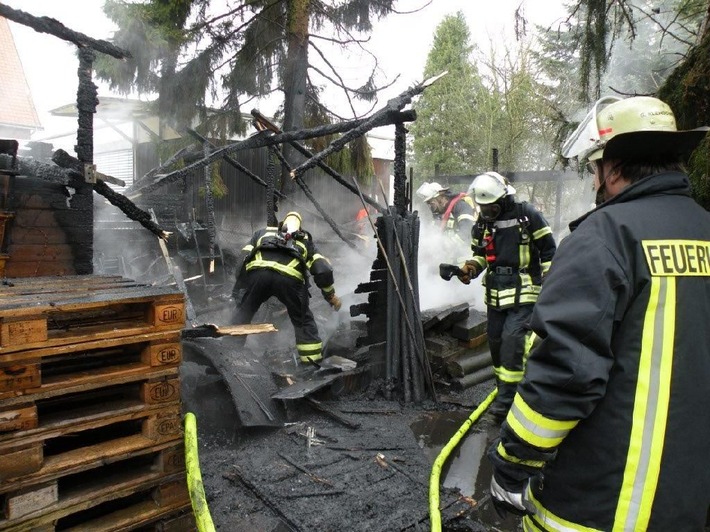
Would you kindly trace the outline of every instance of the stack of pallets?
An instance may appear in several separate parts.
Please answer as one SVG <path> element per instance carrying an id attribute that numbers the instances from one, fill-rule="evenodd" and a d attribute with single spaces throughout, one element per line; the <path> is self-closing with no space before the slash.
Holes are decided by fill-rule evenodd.
<path id="1" fill-rule="evenodd" d="M 194 530 L 186 484 L 178 373 L 181 359 L 180 331 L 184 326 L 184 295 L 171 288 L 145 286 L 117 276 L 71 276 L 67 277 L 8 279 L 0 282 L 0 530 L 44 531 L 67 530 L 105 531 L 128 530 Z"/>

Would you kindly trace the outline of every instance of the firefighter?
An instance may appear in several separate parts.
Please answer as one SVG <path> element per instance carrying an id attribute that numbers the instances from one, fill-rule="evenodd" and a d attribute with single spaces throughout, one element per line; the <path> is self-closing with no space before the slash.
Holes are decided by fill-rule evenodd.
<path id="1" fill-rule="evenodd" d="M 459 263 L 461 259 L 460 254 L 469 246 L 471 231 L 475 221 L 476 212 L 474 202 L 467 193 L 454 193 L 447 187 L 442 187 L 438 182 L 425 182 L 417 189 L 416 193 L 422 201 L 426 203 L 430 209 L 438 228 L 448 237 L 452 250 L 445 253 L 452 256 L 448 260 Z"/>
<path id="2" fill-rule="evenodd" d="M 235 324 L 249 323 L 261 305 L 273 295 L 285 305 L 295 333 L 297 349 L 301 363 L 322 360 L 322 344 L 314 318 L 309 306 L 309 271 L 326 301 L 337 311 L 341 308 L 341 301 L 335 293 L 333 271 L 329 261 L 317 251 L 310 234 L 301 228 L 302 218 L 298 212 L 288 212 L 278 227 L 266 227 L 255 232 L 243 250 L 247 254 L 232 292 L 237 306 Z"/>
<path id="3" fill-rule="evenodd" d="M 691 199 L 689 181 L 680 162 L 702 140 L 708 128 L 678 132 L 671 108 L 653 97 L 609 98 L 598 101 L 563 148 L 563 155 L 589 161 L 598 198 L 598 207 L 570 224 L 571 233 L 562 243 L 532 316 L 532 329 L 543 339 L 529 358 L 512 407 L 500 430 L 500 439 L 487 452 L 495 468 L 490 490 L 496 505 L 524 514 L 523 529 L 537 531 L 642 531 L 703 531 L 710 502 L 710 392 L 710 326 L 710 214 Z"/>
<path id="4" fill-rule="evenodd" d="M 549 269 L 556 247 L 551 229 L 542 214 L 530 203 L 515 201 L 515 190 L 501 174 L 494 172 L 487 172 L 476 177 L 470 188 L 480 213 L 472 232 L 471 248 L 474 256 L 465 262 L 459 279 L 466 284 L 485 271 L 482 283 L 485 289 L 484 301 L 487 306 L 487 332 L 498 392 L 497 396 L 487 412 L 500 421 L 511 406 L 517 385 L 523 375 L 524 357 L 529 338 L 528 323 L 544 277 Z"/>

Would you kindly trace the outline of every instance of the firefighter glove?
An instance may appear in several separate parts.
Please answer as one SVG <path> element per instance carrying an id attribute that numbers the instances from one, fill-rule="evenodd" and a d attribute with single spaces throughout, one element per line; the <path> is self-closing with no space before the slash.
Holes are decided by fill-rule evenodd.
<path id="1" fill-rule="evenodd" d="M 331 306 L 335 311 L 339 311 L 342 305 L 341 299 L 334 293 L 336 292 L 332 292 L 331 294 L 326 297 L 326 300 Z"/>
<path id="2" fill-rule="evenodd" d="M 459 280 L 464 284 L 469 284 L 471 280 L 476 278 L 481 272 L 481 270 L 478 264 L 472 260 L 467 260 L 461 268 L 461 272 L 458 276 Z"/>
<path id="3" fill-rule="evenodd" d="M 501 518 L 505 518 L 509 512 L 518 516 L 530 515 L 534 514 L 534 510 L 527 498 L 527 491 L 529 480 L 514 486 L 503 487 L 497 479 L 497 472 L 494 471 L 491 481 L 490 489 L 492 502 L 496 511 Z"/>

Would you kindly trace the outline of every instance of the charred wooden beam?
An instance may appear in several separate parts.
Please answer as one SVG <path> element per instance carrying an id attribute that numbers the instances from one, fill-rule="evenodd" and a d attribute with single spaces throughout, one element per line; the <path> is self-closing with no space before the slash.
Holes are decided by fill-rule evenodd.
<path id="1" fill-rule="evenodd" d="M 18 157 L 16 169 L 19 175 L 24 175 L 33 176 L 46 181 L 63 185 L 68 185 L 73 178 L 77 177 L 77 171 L 70 169 L 44 163 L 31 158 Z M 0 167 L 6 168 L 10 168 L 11 160 L 11 156 L 0 153 Z"/>
<path id="2" fill-rule="evenodd" d="M 352 249 L 356 249 L 355 244 L 344 236 L 335 222 L 322 207 L 315 197 L 310 189 L 302 178 L 297 178 L 296 181 L 298 185 L 314 206 L 323 218 L 338 236 Z M 277 147 L 274 146 L 270 148 L 276 157 L 278 157 L 283 167 L 290 171 L 291 168 L 284 156 Z"/>
<path id="3" fill-rule="evenodd" d="M 55 19 L 46 16 L 40 17 L 35 16 L 23 11 L 12 8 L 4 4 L 0 3 L 0 15 L 8 19 L 31 28 L 38 32 L 50 34 L 63 40 L 71 42 L 82 48 L 87 47 L 99 52 L 109 55 L 118 59 L 122 59 L 131 58 L 131 53 L 120 48 L 107 41 L 94 39 L 76 31 L 71 30 Z"/>
<path id="4" fill-rule="evenodd" d="M 357 194 L 356 188 L 352 185 L 341 175 L 333 169 L 321 161 L 318 161 L 317 166 L 343 186 L 355 194 Z M 256 121 L 264 126 L 275 134 L 281 134 L 282 132 L 277 126 L 270 121 L 263 115 L 256 110 L 252 110 L 251 114 L 255 117 Z M 292 140 L 288 142 L 297 151 L 309 159 L 314 156 L 312 152 L 298 142 Z M 387 211 L 386 207 L 381 205 L 366 195 L 365 199 L 368 203 L 382 213 Z M 402 118 L 401 120 L 414 119 L 414 114 Z"/>
<path id="5" fill-rule="evenodd" d="M 113 205 L 117 207 L 131 219 L 137 221 L 146 228 L 164 240 L 171 234 L 161 228 L 151 220 L 150 214 L 137 207 L 132 201 L 121 194 L 114 191 L 100 179 L 98 179 L 94 185 L 94 190 L 103 196 Z M 83 163 L 69 154 L 65 151 L 60 149 L 55 152 L 52 159 L 58 166 L 70 169 L 83 175 Z"/>
<path id="6" fill-rule="evenodd" d="M 343 148 L 346 144 L 356 138 L 361 136 L 371 129 L 385 125 L 402 123 L 400 112 L 407 104 L 411 103 L 413 97 L 423 92 L 425 88 L 429 86 L 445 74 L 441 74 L 409 89 L 405 91 L 398 96 L 388 101 L 385 107 L 377 111 L 358 126 L 351 129 L 334 141 L 327 147 L 292 171 L 292 177 L 301 175 L 331 154 L 336 152 Z"/>
<path id="7" fill-rule="evenodd" d="M 264 147 L 285 143 L 296 139 L 300 140 L 319 137 L 339 132 L 348 129 L 339 124 L 327 126 L 322 126 L 290 132 L 285 132 L 271 136 L 264 132 L 259 132 L 244 140 L 220 148 L 214 151 L 207 157 L 166 174 L 160 176 L 153 182 L 141 188 L 139 192 L 149 192 L 157 189 L 186 177 L 192 172 L 205 166 L 225 156 L 239 151 Z M 402 121 L 404 117 L 414 116 L 408 113 L 397 113 L 383 118 L 384 122 L 378 125 L 386 125 Z M 385 209 L 380 205 L 368 198 L 365 200 L 381 212 Z M 345 122 L 352 128 L 350 124 L 361 121 Z"/>

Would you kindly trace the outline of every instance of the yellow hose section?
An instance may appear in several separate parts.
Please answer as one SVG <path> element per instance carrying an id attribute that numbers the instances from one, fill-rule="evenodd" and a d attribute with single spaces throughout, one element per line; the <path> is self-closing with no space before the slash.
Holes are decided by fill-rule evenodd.
<path id="1" fill-rule="evenodd" d="M 470 428 L 493 401 L 497 394 L 497 388 L 495 388 L 487 397 L 472 413 L 443 448 L 433 463 L 429 487 L 429 512 L 432 532 L 441 532 L 441 516 L 439 507 L 440 501 L 440 494 L 439 489 L 441 469 L 450 454 Z"/>
<path id="2" fill-rule="evenodd" d="M 184 420 L 185 442 L 185 455 L 186 463 L 188 488 L 194 516 L 196 520 L 196 524 L 199 532 L 215 532 L 215 528 L 210 514 L 205 495 L 199 463 L 196 418 L 193 413 L 187 413 Z"/>

